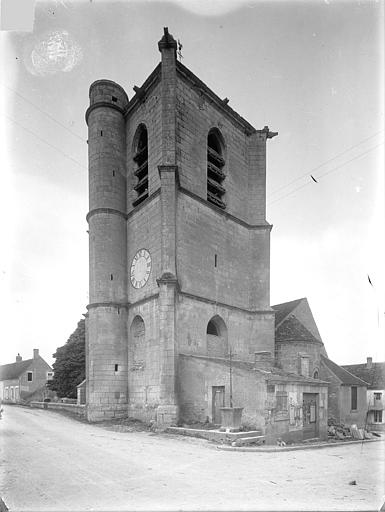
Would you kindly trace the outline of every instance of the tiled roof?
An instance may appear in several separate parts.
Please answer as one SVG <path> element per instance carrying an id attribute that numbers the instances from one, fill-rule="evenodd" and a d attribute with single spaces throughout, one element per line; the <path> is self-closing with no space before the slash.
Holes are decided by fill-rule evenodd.
<path id="1" fill-rule="evenodd" d="M 308 342 L 314 342 L 322 345 L 322 342 L 313 336 L 313 335 L 295 316 L 291 316 L 285 319 L 278 327 L 276 330 L 275 339 L 278 342 L 290 342 L 292 341 L 297 342 L 301 341 Z"/>
<path id="2" fill-rule="evenodd" d="M 342 367 L 338 365 L 329 359 L 322 355 L 321 356 L 321 364 L 323 364 L 340 380 L 342 384 L 350 385 L 363 386 L 367 386 L 368 384 L 367 382 L 357 377 Z"/>
<path id="3" fill-rule="evenodd" d="M 232 360 L 232 367 L 241 369 L 247 371 L 251 371 L 259 374 L 265 379 L 270 381 L 291 382 L 297 382 L 305 384 L 321 385 L 328 384 L 324 381 L 288 372 L 282 369 L 275 367 L 257 368 L 253 362 L 236 360 Z M 228 359 L 218 358 L 194 354 L 184 354 L 180 353 L 179 356 L 204 360 L 228 367 L 230 364 Z"/>
<path id="4" fill-rule="evenodd" d="M 362 364 L 348 365 L 344 365 L 341 367 L 348 371 L 352 374 L 365 381 L 369 384 L 368 389 L 385 389 L 385 362 L 381 362 L 379 363 L 372 363 L 371 368 L 368 368 L 366 363 Z"/>
<path id="5" fill-rule="evenodd" d="M 20 362 L 17 362 L 0 366 L 0 380 L 10 380 L 18 378 L 23 372 L 27 370 L 31 363 L 32 363 L 33 359 L 27 359 L 29 360 L 24 360 Z"/>
<path id="6" fill-rule="evenodd" d="M 302 298 L 300 299 L 299 299 L 288 302 L 283 303 L 276 305 L 271 306 L 275 311 L 276 312 L 275 317 L 275 323 L 276 329 L 282 321 L 299 305 L 302 300 L 305 300 Z"/>

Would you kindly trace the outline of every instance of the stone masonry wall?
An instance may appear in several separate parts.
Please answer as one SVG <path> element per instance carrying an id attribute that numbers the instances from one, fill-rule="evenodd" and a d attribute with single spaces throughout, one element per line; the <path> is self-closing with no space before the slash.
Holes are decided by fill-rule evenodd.
<path id="1" fill-rule="evenodd" d="M 207 355 L 207 336 L 206 332 L 208 323 L 216 314 L 221 318 L 226 326 L 228 343 L 234 353 L 240 359 L 254 361 L 254 352 L 266 350 L 273 353 L 274 349 L 273 327 L 275 322 L 273 316 L 267 313 L 261 314 L 251 314 L 232 308 L 206 302 L 179 294 L 177 306 L 177 336 L 179 352 L 203 355 Z"/>
<path id="2" fill-rule="evenodd" d="M 135 305 L 130 308 L 128 319 L 128 374 L 129 416 L 145 421 L 154 420 L 156 408 L 159 404 L 160 383 L 159 379 L 160 367 L 159 326 L 159 311 L 157 298 L 153 298 Z M 137 315 L 144 321 L 144 339 L 140 339 L 140 345 L 136 347 L 132 329 L 133 321 Z"/>
<path id="3" fill-rule="evenodd" d="M 250 232 L 248 228 L 218 212 L 209 206 L 183 193 L 178 193 L 177 234 L 177 257 L 178 277 L 183 291 L 245 309 L 269 309 L 269 284 L 268 280 L 269 254 L 269 233 L 260 233 L 257 243 L 260 249 L 256 249 L 256 243 L 250 243 Z"/>
<path id="4" fill-rule="evenodd" d="M 300 374 L 300 356 L 301 354 L 309 356 L 309 376 L 312 377 L 316 369 L 320 373 L 320 354 L 326 355 L 323 344 L 309 341 L 289 341 L 287 342 L 276 342 L 276 364 L 281 368 L 289 372 Z"/>
<path id="5" fill-rule="evenodd" d="M 126 119 L 127 156 L 126 155 L 127 167 L 127 212 L 133 210 L 132 202 L 137 196 L 137 192 L 132 188 L 137 184 L 138 178 L 133 174 L 136 168 L 136 164 L 133 160 L 134 153 L 135 135 L 140 124 L 144 124 L 147 129 L 148 139 L 148 167 L 149 189 L 149 197 L 160 187 L 158 167 L 161 163 L 162 157 L 162 120 L 161 116 L 162 112 L 161 103 L 161 84 L 157 83 L 149 92 L 144 102 L 140 102 L 134 109 L 130 111 Z"/>
<path id="6" fill-rule="evenodd" d="M 180 356 L 178 362 L 178 389 L 181 422 L 198 421 L 204 422 L 207 417 L 212 421 L 212 386 L 225 386 L 225 406 L 229 406 L 230 375 L 228 367 L 206 359 L 191 358 L 187 356 Z M 244 407 L 242 418 L 244 424 L 251 425 L 259 429 L 264 430 L 265 419 L 264 414 L 264 405 L 266 394 L 266 384 L 264 379 L 252 372 L 247 372 L 237 368 L 233 368 L 233 407 Z"/>
<path id="7" fill-rule="evenodd" d="M 128 300 L 130 304 L 135 304 L 136 302 L 154 294 L 159 292 L 156 279 L 160 277 L 161 266 L 161 223 L 159 194 L 149 198 L 146 204 L 141 205 L 134 211 L 129 216 L 127 223 L 127 263 L 126 272 L 128 273 L 127 286 Z M 133 258 L 137 251 L 144 248 L 150 252 L 152 264 L 151 272 L 147 283 L 142 289 L 135 289 L 132 285 L 130 279 L 130 269 Z"/>
<path id="8" fill-rule="evenodd" d="M 223 170 L 226 176 L 223 185 L 227 191 L 224 197 L 227 206 L 226 210 L 233 215 L 247 222 L 249 221 L 249 205 L 247 200 L 249 185 L 249 165 L 251 161 L 249 151 L 249 139 L 243 127 L 234 122 L 227 116 L 197 88 L 191 86 L 179 73 L 177 85 L 177 162 L 180 169 L 180 179 L 181 185 L 202 198 L 206 200 L 207 159 L 207 138 L 209 130 L 217 127 L 223 136 L 225 144 L 224 157 L 226 163 Z M 264 222 L 264 190 L 262 190 L 259 218 L 259 222 Z M 258 158 L 252 158 L 252 165 L 259 166 Z"/>

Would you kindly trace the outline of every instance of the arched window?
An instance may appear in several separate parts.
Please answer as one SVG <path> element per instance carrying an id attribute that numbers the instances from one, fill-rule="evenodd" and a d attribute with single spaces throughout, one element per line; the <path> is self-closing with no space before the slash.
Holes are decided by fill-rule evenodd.
<path id="1" fill-rule="evenodd" d="M 137 184 L 133 187 L 137 194 L 136 199 L 132 202 L 133 206 L 139 205 L 142 201 L 148 197 L 148 134 L 145 125 L 141 124 L 137 130 L 134 139 L 134 143 L 133 158 L 136 168 L 137 169 L 133 172 L 138 179 Z"/>
<path id="2" fill-rule="evenodd" d="M 319 379 L 319 373 L 317 368 L 316 370 L 314 370 L 313 374 L 313 378 L 315 379 Z"/>
<path id="3" fill-rule="evenodd" d="M 133 320 L 131 325 L 130 332 L 130 343 L 129 352 L 131 356 L 132 360 L 132 365 L 131 370 L 143 370 L 144 366 L 146 349 L 145 344 L 145 325 L 143 320 L 138 314 Z"/>
<path id="4" fill-rule="evenodd" d="M 224 200 L 225 189 L 223 186 L 223 182 L 225 178 L 225 174 L 223 172 L 223 168 L 225 164 L 224 155 L 224 144 L 222 134 L 216 129 L 211 129 L 208 135 L 207 142 L 207 200 L 223 209 L 226 207 Z"/>
<path id="5" fill-rule="evenodd" d="M 227 357 L 228 352 L 227 328 L 222 318 L 215 316 L 208 322 L 206 330 L 207 352 L 208 355 L 214 357 Z"/>
<path id="6" fill-rule="evenodd" d="M 218 330 L 214 322 L 210 320 L 207 326 L 207 334 L 217 336 L 219 335 Z"/>

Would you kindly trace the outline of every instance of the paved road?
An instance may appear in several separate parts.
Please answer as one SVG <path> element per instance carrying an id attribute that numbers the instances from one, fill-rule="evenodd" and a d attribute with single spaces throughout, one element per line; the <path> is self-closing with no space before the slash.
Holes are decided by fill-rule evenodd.
<path id="1" fill-rule="evenodd" d="M 142 432 L 129 433 L 115 432 L 96 426 L 78 422 L 54 412 L 13 406 L 7 406 L 0 424 L 1 438 L 0 462 L 1 466 L 0 480 L 1 496 L 10 511 L 23 511 L 150 510 L 346 510 L 379 510 L 383 502 L 384 484 L 384 442 L 290 452 L 268 453 L 219 451 L 208 441 Z M 348 485 L 351 480 L 356 480 L 358 485 Z"/>

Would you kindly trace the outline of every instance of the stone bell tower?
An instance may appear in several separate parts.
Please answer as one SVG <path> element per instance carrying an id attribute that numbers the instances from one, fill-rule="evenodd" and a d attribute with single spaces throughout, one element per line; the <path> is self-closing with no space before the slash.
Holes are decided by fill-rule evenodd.
<path id="1" fill-rule="evenodd" d="M 86 114 L 89 131 L 89 180 L 90 210 L 88 214 L 90 245 L 90 300 L 87 324 L 87 412 L 90 421 L 121 415 L 167 424 L 183 418 L 185 409 L 199 414 L 210 405 L 204 397 L 209 395 L 203 374 L 201 390 L 187 400 L 184 393 L 189 357 L 220 360 L 226 357 L 230 348 L 241 360 L 252 361 L 259 350 L 274 353 L 274 314 L 269 305 L 269 243 L 271 226 L 266 222 L 266 140 L 276 135 L 266 127 L 258 131 L 229 107 L 227 98 L 222 100 L 176 58 L 177 44 L 166 28 L 158 45 L 161 61 L 130 100 L 120 86 L 108 80 L 98 80 L 90 86 L 90 105 Z"/>

